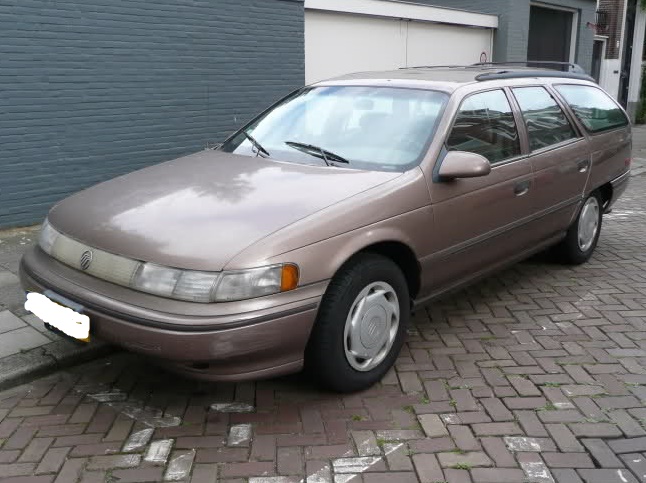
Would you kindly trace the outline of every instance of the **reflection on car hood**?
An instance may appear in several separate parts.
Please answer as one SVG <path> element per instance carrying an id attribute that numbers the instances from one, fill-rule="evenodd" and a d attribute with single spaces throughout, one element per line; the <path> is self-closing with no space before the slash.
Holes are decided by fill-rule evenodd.
<path id="1" fill-rule="evenodd" d="M 361 192 L 398 177 L 400 173 L 372 172 L 284 163 L 258 158 L 228 154 L 215 151 L 205 151 L 138 171 L 95 186 L 64 200 L 51 211 L 49 218 L 55 228 L 88 245 L 135 259 L 188 269 L 219 271 L 237 253 L 266 236 L 318 211 Z"/>

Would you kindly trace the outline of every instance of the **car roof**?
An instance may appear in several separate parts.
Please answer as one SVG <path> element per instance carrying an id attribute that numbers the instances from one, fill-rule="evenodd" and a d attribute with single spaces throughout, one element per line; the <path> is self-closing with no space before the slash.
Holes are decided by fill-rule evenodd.
<path id="1" fill-rule="evenodd" d="M 389 85 L 395 87 L 406 87 L 426 85 L 448 91 L 453 91 L 462 85 L 523 78 L 541 78 L 595 81 L 580 68 L 574 64 L 563 64 L 571 67 L 567 71 L 506 64 L 477 64 L 469 66 L 425 66 L 399 69 L 395 70 L 362 72 L 348 74 L 320 82 L 315 85 L 377 85 Z"/>

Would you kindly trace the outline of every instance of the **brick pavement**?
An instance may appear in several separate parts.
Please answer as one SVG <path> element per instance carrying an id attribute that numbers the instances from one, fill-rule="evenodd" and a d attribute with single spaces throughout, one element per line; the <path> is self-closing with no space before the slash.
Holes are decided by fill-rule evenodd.
<path id="1" fill-rule="evenodd" d="M 379 385 L 363 393 L 343 396 L 321 393 L 302 375 L 257 383 L 221 384 L 188 381 L 168 374 L 135 355 L 121 354 L 63 371 L 0 393 L 0 480 L 7 481 L 59 482 L 212 481 L 263 483 L 384 482 L 484 482 L 633 483 L 646 478 L 646 176 L 636 176 L 625 198 L 606 219 L 597 253 L 588 265 L 574 268 L 556 265 L 541 257 L 527 261 L 416 314 L 406 345 L 395 367 Z"/>

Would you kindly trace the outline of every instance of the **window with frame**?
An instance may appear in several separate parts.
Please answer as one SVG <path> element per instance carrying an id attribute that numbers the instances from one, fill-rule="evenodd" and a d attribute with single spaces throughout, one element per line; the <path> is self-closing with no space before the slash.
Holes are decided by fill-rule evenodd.
<path id="1" fill-rule="evenodd" d="M 591 86 L 577 85 L 558 85 L 556 88 L 574 112 L 577 117 L 589 132 L 595 133 L 622 127 L 628 125 L 629 121 L 622 109 L 609 96 L 599 89 Z"/>
<path id="2" fill-rule="evenodd" d="M 522 87 L 513 89 L 513 93 L 519 104 L 528 131 L 530 150 L 534 151 L 558 144 L 568 140 L 577 138 L 578 136 L 563 110 L 546 89 L 542 87 Z"/>
<path id="3" fill-rule="evenodd" d="M 479 154 L 488 159 L 490 163 L 497 163 L 522 154 L 518 132 L 512 109 L 505 93 L 501 90 L 493 90 L 471 95 L 463 101 L 446 144 L 448 151 L 464 151 Z"/>

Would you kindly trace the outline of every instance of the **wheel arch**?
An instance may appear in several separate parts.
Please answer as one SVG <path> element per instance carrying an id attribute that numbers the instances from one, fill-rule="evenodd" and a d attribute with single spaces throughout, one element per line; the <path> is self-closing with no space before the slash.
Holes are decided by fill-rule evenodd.
<path id="1" fill-rule="evenodd" d="M 414 251 L 408 244 L 398 240 L 384 240 L 364 246 L 356 251 L 341 265 L 337 271 L 342 269 L 345 265 L 358 255 L 365 253 L 371 253 L 380 255 L 393 261 L 401 270 L 407 282 L 411 299 L 415 299 L 420 291 L 421 285 L 421 267 Z"/>

